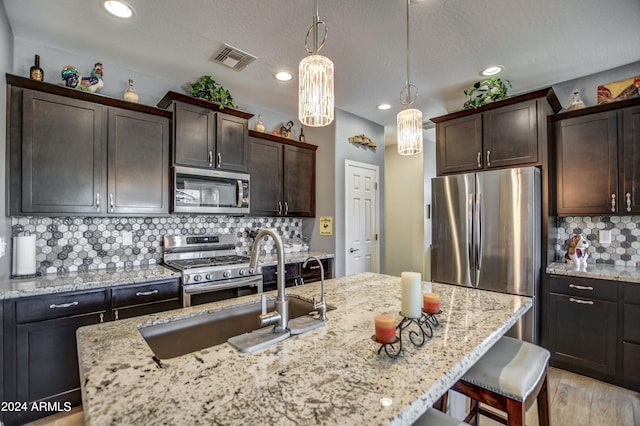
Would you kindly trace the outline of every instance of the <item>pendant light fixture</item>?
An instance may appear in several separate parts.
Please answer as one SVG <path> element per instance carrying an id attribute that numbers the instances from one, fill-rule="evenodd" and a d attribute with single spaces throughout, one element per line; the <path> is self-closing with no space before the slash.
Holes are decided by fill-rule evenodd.
<path id="1" fill-rule="evenodd" d="M 407 107 L 397 115 L 397 132 L 398 152 L 402 155 L 412 155 L 421 153 L 423 149 L 422 112 L 411 107 L 417 97 L 418 91 L 416 86 L 410 82 L 409 41 L 410 36 L 409 25 L 409 10 L 410 0 L 406 0 L 407 6 L 406 16 L 407 30 L 407 40 L 406 38 L 407 50 L 406 54 L 407 60 L 407 79 L 404 87 L 400 94 L 400 98 L 401 104 Z"/>
<path id="2" fill-rule="evenodd" d="M 305 40 L 305 48 L 310 55 L 302 59 L 299 65 L 299 100 L 298 115 L 300 122 L 304 125 L 312 127 L 321 127 L 329 125 L 334 119 L 334 66 L 332 61 L 326 57 L 318 54 L 319 50 L 324 46 L 328 30 L 325 22 L 320 21 L 318 10 L 318 0 L 315 0 L 315 13 L 313 23 L 307 33 Z M 318 44 L 320 23 L 324 28 L 324 34 L 322 42 Z M 313 48 L 309 49 L 309 34 L 312 36 Z"/>

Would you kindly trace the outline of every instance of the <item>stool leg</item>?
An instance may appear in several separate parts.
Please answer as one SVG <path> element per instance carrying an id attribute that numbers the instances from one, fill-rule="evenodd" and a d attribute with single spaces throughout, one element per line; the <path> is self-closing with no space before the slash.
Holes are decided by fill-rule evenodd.
<path id="1" fill-rule="evenodd" d="M 509 398 L 508 397 L 506 403 L 507 421 L 508 426 L 525 426 L 525 412 L 523 403 Z"/>
<path id="2" fill-rule="evenodd" d="M 549 426 L 550 422 L 549 413 L 548 401 L 547 382 L 547 375 L 545 375 L 542 386 L 537 396 L 537 400 L 538 418 L 539 426 Z"/>
<path id="3" fill-rule="evenodd" d="M 468 414 L 464 420 L 465 423 L 467 423 L 472 426 L 477 426 L 479 418 L 479 403 L 476 399 L 470 398 L 470 409 Z"/>
<path id="4" fill-rule="evenodd" d="M 448 397 L 448 390 L 434 405 L 433 403 L 433 408 L 434 408 L 444 413 L 448 412 L 447 411 Z"/>

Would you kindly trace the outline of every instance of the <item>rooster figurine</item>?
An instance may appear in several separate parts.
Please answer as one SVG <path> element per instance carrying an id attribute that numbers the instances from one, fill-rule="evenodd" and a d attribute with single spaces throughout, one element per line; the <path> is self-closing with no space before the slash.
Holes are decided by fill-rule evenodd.
<path id="1" fill-rule="evenodd" d="M 82 77 L 77 68 L 74 66 L 69 65 L 64 67 L 61 72 L 62 81 L 63 79 L 67 87 L 75 88 L 79 90 L 88 91 L 94 93 L 103 87 L 103 68 L 102 64 L 98 62 L 95 65 L 89 77 Z"/>

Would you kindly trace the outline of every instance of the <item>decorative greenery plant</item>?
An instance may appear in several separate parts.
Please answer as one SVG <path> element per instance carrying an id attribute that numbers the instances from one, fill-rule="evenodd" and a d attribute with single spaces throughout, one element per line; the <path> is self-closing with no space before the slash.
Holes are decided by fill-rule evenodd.
<path id="1" fill-rule="evenodd" d="M 464 91 L 464 94 L 470 98 L 464 104 L 464 109 L 473 108 L 477 108 L 488 103 L 500 100 L 507 98 L 507 91 L 511 86 L 510 80 L 505 80 L 495 77 L 491 77 L 482 81 L 476 82 L 472 88 Z"/>
<path id="2" fill-rule="evenodd" d="M 221 110 L 225 108 L 225 107 L 236 108 L 235 102 L 229 91 L 225 89 L 210 76 L 204 75 L 195 83 L 191 83 L 191 96 L 219 104 Z"/>

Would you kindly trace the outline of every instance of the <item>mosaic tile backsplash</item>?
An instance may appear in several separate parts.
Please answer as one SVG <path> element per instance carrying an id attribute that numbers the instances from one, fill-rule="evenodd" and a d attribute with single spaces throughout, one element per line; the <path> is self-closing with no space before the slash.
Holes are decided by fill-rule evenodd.
<path id="1" fill-rule="evenodd" d="M 556 261 L 563 263 L 569 240 L 574 234 L 583 234 L 590 243 L 588 263 L 607 264 L 639 268 L 640 264 L 640 216 L 597 216 L 593 217 L 566 217 L 558 218 L 557 229 L 557 240 L 555 241 Z M 600 244 L 599 239 L 599 230 L 611 230 L 611 244 Z"/>
<path id="2" fill-rule="evenodd" d="M 14 236 L 27 232 L 36 235 L 36 266 L 39 273 L 52 273 L 63 274 L 74 271 L 85 272 L 90 270 L 124 268 L 160 263 L 162 258 L 162 241 L 164 235 L 211 234 L 235 234 L 238 240 L 236 252 L 241 255 L 248 255 L 253 240 L 248 233 L 263 228 L 276 228 L 284 240 L 298 238 L 302 239 L 302 219 L 288 218 L 244 217 L 173 215 L 168 217 L 125 218 L 113 217 L 100 218 L 90 217 L 60 217 L 56 218 L 40 217 L 12 217 L 12 232 Z M 264 254 L 275 254 L 275 248 L 272 239 L 265 239 L 261 248 Z M 132 245 L 123 245 L 123 231 L 131 232 Z"/>

